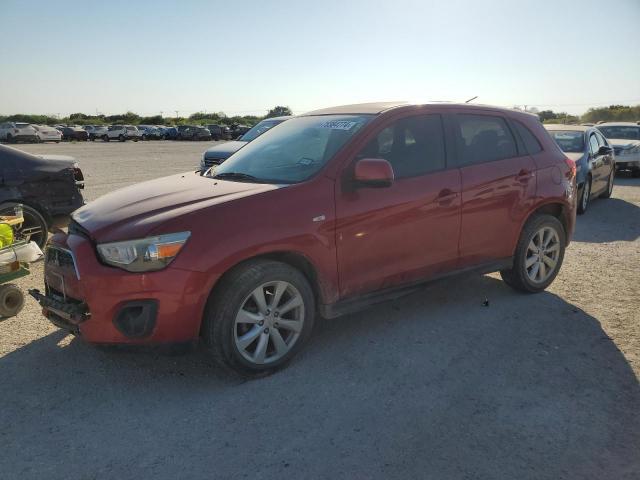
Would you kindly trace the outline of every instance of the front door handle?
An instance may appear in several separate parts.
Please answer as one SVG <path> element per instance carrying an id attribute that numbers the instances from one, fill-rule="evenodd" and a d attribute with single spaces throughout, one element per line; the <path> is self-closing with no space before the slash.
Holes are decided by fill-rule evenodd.
<path id="1" fill-rule="evenodd" d="M 447 188 L 440 190 L 436 198 L 436 201 L 439 205 L 444 206 L 450 205 L 457 197 L 458 193 L 451 190 Z"/>

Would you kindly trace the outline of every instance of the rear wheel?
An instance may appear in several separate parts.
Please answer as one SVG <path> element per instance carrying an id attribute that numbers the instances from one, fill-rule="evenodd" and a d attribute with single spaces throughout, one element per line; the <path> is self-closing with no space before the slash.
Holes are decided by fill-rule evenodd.
<path id="1" fill-rule="evenodd" d="M 577 209 L 577 214 L 581 214 L 585 213 L 588 207 L 589 202 L 591 193 L 591 177 L 589 176 L 586 180 L 582 188 L 580 197 L 578 202 Z"/>
<path id="2" fill-rule="evenodd" d="M 0 317 L 6 318 L 16 316 L 22 309 L 24 305 L 24 296 L 21 290 L 14 284 L 4 284 L 0 286 Z"/>
<path id="3" fill-rule="evenodd" d="M 615 168 L 612 168 L 611 172 L 609 176 L 606 190 L 600 195 L 600 198 L 606 199 L 611 197 L 613 189 L 615 176 Z"/>
<path id="4" fill-rule="evenodd" d="M 102 138 L 103 141 L 105 142 L 109 142 L 109 137 L 107 135 L 103 135 Z"/>
<path id="5" fill-rule="evenodd" d="M 274 371 L 288 363 L 302 347 L 312 331 L 315 312 L 315 303 L 312 288 L 303 274 L 289 265 L 273 261 L 260 260 L 241 266 L 231 273 L 216 290 L 208 303 L 205 314 L 203 334 L 205 342 L 218 362 L 242 374 L 254 375 Z"/>
<path id="6" fill-rule="evenodd" d="M 14 143 L 14 140 L 11 134 L 7 134 L 6 139 L 7 143 Z"/>
<path id="7" fill-rule="evenodd" d="M 500 271 L 502 278 L 508 285 L 517 290 L 529 293 L 536 293 L 543 290 L 552 283 L 559 271 L 563 261 L 566 242 L 566 236 L 564 228 L 558 219 L 550 215 L 540 214 L 533 217 L 525 224 L 517 246 L 512 269 Z"/>
<path id="8" fill-rule="evenodd" d="M 0 205 L 0 215 L 14 215 L 16 206 L 20 205 L 22 206 L 24 221 L 22 225 L 16 228 L 16 233 L 27 240 L 36 242 L 40 249 L 44 247 L 48 238 L 48 225 L 42 214 L 30 206 L 12 202 Z"/>
<path id="9" fill-rule="evenodd" d="M 125 139 L 124 135 L 120 134 L 118 138 L 120 142 L 124 142 L 125 140 Z"/>

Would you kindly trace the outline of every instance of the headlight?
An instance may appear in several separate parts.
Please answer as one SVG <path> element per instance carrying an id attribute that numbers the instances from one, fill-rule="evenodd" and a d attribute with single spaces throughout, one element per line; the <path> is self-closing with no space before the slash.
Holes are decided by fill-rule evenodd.
<path id="1" fill-rule="evenodd" d="M 175 233 L 151 237 L 143 239 L 101 244 L 97 246 L 98 252 L 102 260 L 109 265 L 133 272 L 143 272 L 160 270 L 166 267 L 178 254 L 190 236 L 190 232 Z"/>

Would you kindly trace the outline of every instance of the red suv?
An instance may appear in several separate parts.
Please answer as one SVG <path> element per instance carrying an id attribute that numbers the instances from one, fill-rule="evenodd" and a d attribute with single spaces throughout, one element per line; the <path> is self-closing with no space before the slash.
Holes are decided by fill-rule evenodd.
<path id="1" fill-rule="evenodd" d="M 53 235 L 47 251 L 45 271 L 46 293 L 33 292 L 49 320 L 95 344 L 134 344 L 188 342 L 202 337 L 218 360 L 242 372 L 257 372 L 279 368 L 293 357 L 311 333 L 316 314 L 333 317 L 394 296 L 421 283 L 456 272 L 500 272 L 505 282 L 520 291 L 537 292 L 547 288 L 559 271 L 575 222 L 575 164 L 567 159 L 534 115 L 493 107 L 447 104 L 409 105 L 378 103 L 330 108 L 295 117 L 265 133 L 204 176 L 189 173 L 158 179 L 110 193 L 75 212 L 68 233 Z"/>

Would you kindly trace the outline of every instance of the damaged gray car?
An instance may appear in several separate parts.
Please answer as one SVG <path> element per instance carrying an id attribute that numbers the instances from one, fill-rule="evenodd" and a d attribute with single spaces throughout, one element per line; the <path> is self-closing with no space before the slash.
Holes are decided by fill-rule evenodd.
<path id="1" fill-rule="evenodd" d="M 25 222 L 22 227 L 22 233 L 42 248 L 46 242 L 50 228 L 63 226 L 67 224 L 70 213 L 85 204 L 81 191 L 84 187 L 84 176 L 75 159 L 67 156 L 53 155 L 33 155 L 11 147 L 0 145 L 0 214 L 10 214 L 14 211 L 16 204 L 22 204 Z"/>

